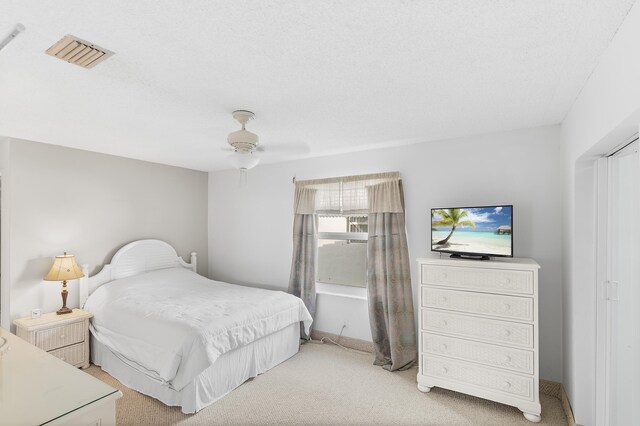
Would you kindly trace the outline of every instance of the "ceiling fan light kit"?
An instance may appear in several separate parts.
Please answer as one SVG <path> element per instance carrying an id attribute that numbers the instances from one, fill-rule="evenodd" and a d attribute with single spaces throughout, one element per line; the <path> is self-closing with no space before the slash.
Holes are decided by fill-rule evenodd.
<path id="1" fill-rule="evenodd" d="M 257 148 L 259 140 L 258 135 L 246 130 L 246 123 L 255 117 L 254 112 L 243 110 L 238 110 L 233 112 L 233 118 L 237 120 L 241 125 L 241 129 L 233 132 L 228 135 L 227 141 L 235 151 L 228 157 L 232 165 L 241 171 L 241 186 L 246 185 L 246 171 L 256 166 L 259 162 L 260 158 L 255 152 Z"/>
<path id="2" fill-rule="evenodd" d="M 253 168 L 258 164 L 260 159 L 258 155 L 249 151 L 242 151 L 238 150 L 229 155 L 229 160 L 234 167 L 241 170 L 248 170 Z"/>

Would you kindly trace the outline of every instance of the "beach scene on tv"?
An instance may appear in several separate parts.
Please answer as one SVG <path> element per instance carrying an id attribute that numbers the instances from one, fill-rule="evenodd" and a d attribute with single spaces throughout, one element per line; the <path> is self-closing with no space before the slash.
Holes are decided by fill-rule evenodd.
<path id="1" fill-rule="evenodd" d="M 446 251 L 504 256 L 512 256 L 512 206 L 499 206 L 493 207 L 442 209 L 431 209 L 432 229 L 432 249 L 438 251 Z"/>

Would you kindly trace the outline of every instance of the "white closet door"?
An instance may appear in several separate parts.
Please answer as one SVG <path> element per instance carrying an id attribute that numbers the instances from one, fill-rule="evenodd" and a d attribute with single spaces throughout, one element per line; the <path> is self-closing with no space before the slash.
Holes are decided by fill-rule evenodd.
<path id="1" fill-rule="evenodd" d="M 608 402 L 607 423 L 612 426 L 640 425 L 640 156 L 638 152 L 638 141 L 635 142 L 608 158 L 609 181 L 608 242 L 608 283 L 605 287 L 605 297 L 608 302 L 607 328 L 608 364 L 606 369 Z"/>

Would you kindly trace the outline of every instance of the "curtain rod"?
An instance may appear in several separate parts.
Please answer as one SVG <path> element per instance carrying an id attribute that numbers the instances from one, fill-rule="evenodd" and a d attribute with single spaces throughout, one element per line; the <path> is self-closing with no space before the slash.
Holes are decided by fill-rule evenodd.
<path id="1" fill-rule="evenodd" d="M 317 179 L 301 180 L 297 180 L 295 175 L 293 176 L 292 181 L 293 184 L 317 184 L 334 183 L 342 181 L 353 181 L 373 179 L 400 179 L 400 173 L 396 171 L 392 172 L 386 172 L 369 174 L 361 175 L 355 175 L 345 176 L 326 178 Z"/>

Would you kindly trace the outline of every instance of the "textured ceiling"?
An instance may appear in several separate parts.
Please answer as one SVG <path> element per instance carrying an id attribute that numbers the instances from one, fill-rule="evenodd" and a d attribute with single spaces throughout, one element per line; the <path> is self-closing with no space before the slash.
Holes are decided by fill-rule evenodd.
<path id="1" fill-rule="evenodd" d="M 266 163 L 303 156 L 313 156 L 558 123 L 562 120 L 634 1 L 630 0 L 514 0 L 418 1 L 361 0 L 339 1 L 94 1 L 0 1 L 0 37 L 19 22 L 28 29 L 0 52 L 0 135 L 16 137 L 203 170 L 229 168 L 224 148 L 227 134 L 238 128 L 230 113 L 236 109 L 251 109 L 258 117 L 248 128 L 260 135 Z M 113 57 L 89 71 L 48 56 L 43 51 L 69 33 L 116 52 Z"/>

